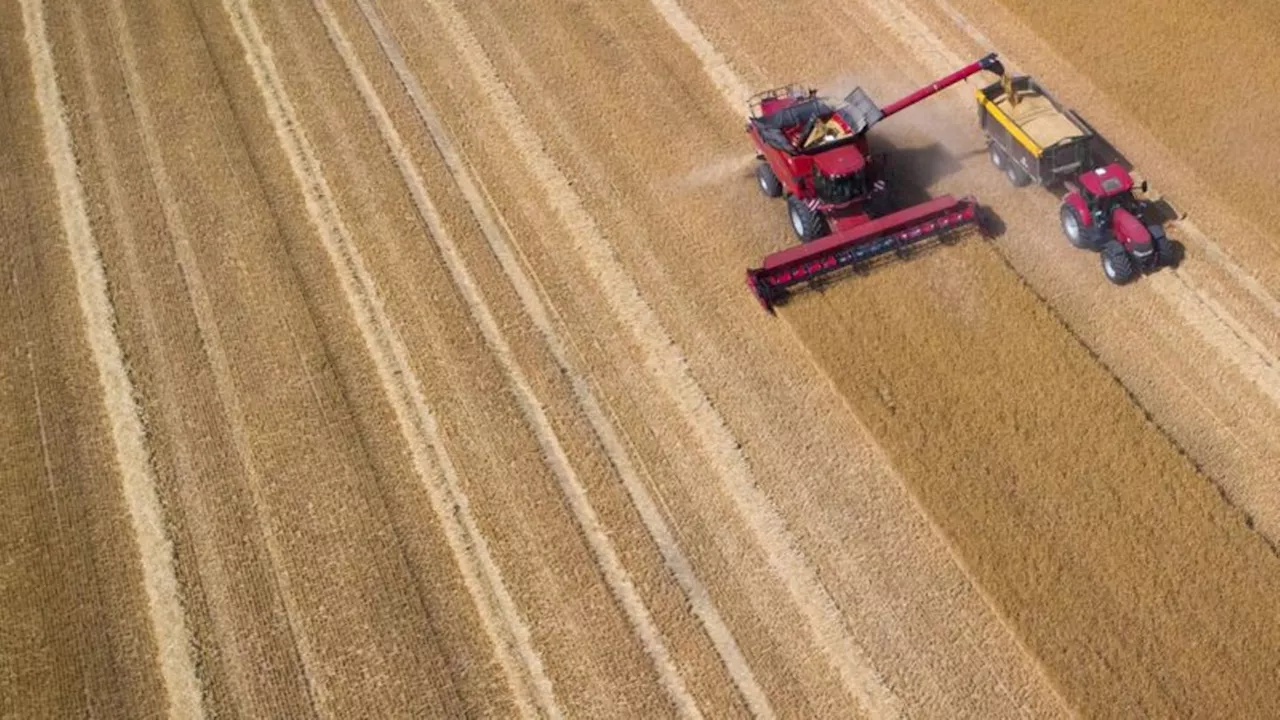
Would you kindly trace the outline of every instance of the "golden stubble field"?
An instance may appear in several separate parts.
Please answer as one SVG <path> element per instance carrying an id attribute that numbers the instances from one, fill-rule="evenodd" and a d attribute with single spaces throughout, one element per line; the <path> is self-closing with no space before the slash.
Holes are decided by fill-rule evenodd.
<path id="1" fill-rule="evenodd" d="M 1280 538 L 1280 306 L 1275 298 L 1276 240 L 1251 194 L 1222 191 L 1272 160 L 1267 131 L 1219 113 L 1206 127 L 1171 109 L 1178 77 L 1197 79 L 1201 103 L 1219 110 L 1238 95 L 1254 119 L 1280 101 L 1267 82 L 1263 11 L 1199 23 L 1195 7 L 1124 11 L 1148 30 L 1139 44 L 1062 29 L 1099 21 L 1087 10 L 990 0 L 868 0 L 761 5 L 730 0 L 631 0 L 561 4 L 514 0 L 75 1 L 7 0 L 0 7 L 0 228 L 0 476 L 6 496 L 0 590 L 2 715 L 759 717 L 1274 716 L 1280 708 L 1280 567 L 1273 546 Z M 966 86 L 877 127 L 908 193 L 977 193 L 1005 228 L 796 299 L 775 318 L 763 315 L 740 281 L 743 267 L 789 242 L 782 208 L 755 193 L 740 101 L 757 88 L 794 80 L 841 87 L 860 82 L 883 103 L 994 48 L 1081 109 L 1190 214 L 1171 229 L 1188 247 L 1187 265 L 1117 290 L 1059 236 L 1050 194 L 1010 188 L 987 164 Z M 1124 74 L 1108 73 L 1089 59 L 1093 41 L 1125 46 Z M 1239 47 L 1213 84 L 1204 75 L 1229 35 Z M 1261 146 L 1242 155 L 1237 138 L 1246 130 Z"/>

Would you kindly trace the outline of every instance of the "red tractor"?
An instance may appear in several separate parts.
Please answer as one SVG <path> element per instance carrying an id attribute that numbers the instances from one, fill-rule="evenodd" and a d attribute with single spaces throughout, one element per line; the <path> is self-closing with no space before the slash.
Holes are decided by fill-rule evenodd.
<path id="1" fill-rule="evenodd" d="M 1103 142 L 1078 113 L 1066 107 L 1029 76 L 1006 77 L 976 92 L 979 123 L 988 140 L 990 160 L 1017 188 L 1035 183 L 1047 188 L 1065 187 L 1067 191 L 1059 211 L 1063 231 L 1075 247 L 1100 251 L 1104 274 L 1114 284 L 1124 284 L 1138 271 L 1149 272 L 1161 266 L 1176 266 L 1182 246 L 1166 237 L 1161 225 L 1144 223 L 1151 203 L 1134 197 L 1134 181 L 1122 165 L 1113 162 L 1102 152 Z M 1148 188 L 1144 180 L 1139 189 L 1145 194 Z"/>
<path id="2" fill-rule="evenodd" d="M 1138 272 L 1151 272 L 1159 267 L 1177 265 L 1176 245 L 1167 238 L 1161 225 L 1143 223 L 1149 203 L 1134 198 L 1132 177 L 1120 164 L 1112 163 L 1079 175 L 1076 187 L 1069 191 L 1063 199 L 1060 211 L 1062 229 L 1070 242 L 1078 248 L 1100 251 L 1103 270 L 1107 278 L 1115 284 L 1124 284 Z"/>
<path id="3" fill-rule="evenodd" d="M 870 153 L 866 133 L 874 124 L 981 71 L 1003 75 L 1003 68 L 993 53 L 881 109 L 858 87 L 839 104 L 817 96 L 816 91 L 791 85 L 759 93 L 749 101 L 751 114 L 745 128 L 757 149 L 757 179 L 762 192 L 769 197 L 786 196 L 791 227 L 803 244 L 765 257 L 762 267 L 748 270 L 747 283 L 767 311 L 786 296 L 789 288 L 889 252 L 905 253 L 908 246 L 934 236 L 944 240 L 956 228 L 978 222 L 977 202 L 971 198 L 957 199 L 948 195 L 894 213 L 880 163 Z"/>

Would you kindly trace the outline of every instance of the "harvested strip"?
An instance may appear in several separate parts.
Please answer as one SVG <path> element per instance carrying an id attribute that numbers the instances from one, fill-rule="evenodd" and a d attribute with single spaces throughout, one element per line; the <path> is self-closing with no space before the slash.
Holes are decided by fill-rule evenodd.
<path id="1" fill-rule="evenodd" d="M 1280 363 L 1264 345 L 1225 308 L 1210 296 L 1201 293 L 1181 275 L 1165 274 L 1150 278 L 1154 290 L 1197 330 L 1208 344 L 1214 347 L 1223 359 L 1234 365 L 1280 408 Z"/>
<path id="2" fill-rule="evenodd" d="M 608 418 L 585 378 L 572 362 L 564 339 L 554 327 L 548 310 L 532 280 L 524 270 L 507 239 L 511 233 L 498 227 L 502 220 L 491 212 L 485 198 L 437 113 L 408 65 L 398 44 L 375 9 L 365 0 L 357 0 L 361 10 L 409 95 L 479 225 L 488 243 L 520 297 L 526 310 L 564 373 L 570 378 L 575 395 L 620 477 L 647 529 L 683 590 L 694 612 L 702 623 L 749 708 L 758 717 L 773 717 L 773 711 L 733 636 L 638 474 L 613 424 Z"/>
<path id="3" fill-rule="evenodd" d="M 374 118 L 412 196 L 421 218 L 428 228 L 457 286 L 466 300 L 487 342 L 502 365 L 517 394 L 522 411 L 533 430 L 595 556 L 597 565 L 640 638 L 673 702 L 684 717 L 702 717 L 696 703 L 688 691 L 650 614 L 636 590 L 588 499 L 587 495 L 537 398 L 516 361 L 483 296 L 464 264 L 434 204 L 426 193 L 426 186 L 365 72 L 325 0 L 312 0 L 316 9 Z M 361 9 L 367 15 L 371 9 L 361 2 Z"/>
<path id="4" fill-rule="evenodd" d="M 433 508 L 440 519 L 463 576 L 523 715 L 532 717 L 537 709 L 553 718 L 561 715 L 549 680 L 485 540 L 471 514 L 453 463 L 440 440 L 437 424 L 408 361 L 408 351 L 390 325 L 370 277 L 333 202 L 332 195 L 276 71 L 273 60 L 248 6 L 242 1 L 224 0 L 223 4 L 248 59 L 271 120 L 302 190 L 306 204 L 339 278 L 413 457 L 416 469 L 430 493 Z M 434 451 L 435 461 L 427 456 Z"/>
<path id="5" fill-rule="evenodd" d="M 74 152 L 66 122 L 40 0 L 23 0 L 24 19 L 38 95 L 46 146 L 55 179 L 62 220 L 76 274 L 80 305 L 85 317 L 89 343 L 100 378 L 124 493 L 136 535 L 160 666 L 172 715 L 180 717 L 204 717 L 202 692 L 191 652 L 191 645 L 174 568 L 174 558 L 158 496 L 142 423 L 115 329 L 115 320 L 102 263 L 94 240 L 76 168 Z"/>
<path id="6" fill-rule="evenodd" d="M 310 642 L 300 623 L 300 611 L 286 574 L 280 572 L 282 551 L 262 512 L 267 506 L 262 490 L 263 479 L 255 463 L 249 441 L 249 432 L 214 315 L 213 304 L 191 244 L 191 238 L 181 214 L 180 204 L 164 164 L 155 123 L 147 104 L 146 90 L 139 76 L 132 38 L 121 0 L 111 0 L 111 24 L 119 38 L 119 49 L 128 96 L 144 147 L 146 159 L 161 206 L 167 231 L 189 294 L 204 352 L 211 362 L 218 399 L 225 411 L 236 453 L 247 476 L 257 523 L 262 530 L 271 569 L 271 578 L 285 606 L 285 621 L 297 653 L 312 701 L 323 707 L 327 705 L 328 691 L 319 681 L 318 664 Z"/>

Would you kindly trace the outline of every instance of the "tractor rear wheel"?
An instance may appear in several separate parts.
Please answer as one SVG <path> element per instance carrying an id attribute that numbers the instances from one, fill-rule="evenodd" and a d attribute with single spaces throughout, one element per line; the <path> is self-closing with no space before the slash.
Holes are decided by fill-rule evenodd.
<path id="1" fill-rule="evenodd" d="M 779 197 L 782 193 L 782 187 L 778 179 L 775 174 L 767 163 L 760 163 L 757 167 L 756 174 L 761 191 L 765 196 L 773 198 Z"/>
<path id="2" fill-rule="evenodd" d="M 1106 243 L 1101 251 L 1101 260 L 1104 273 L 1113 284 L 1122 285 L 1128 282 L 1134 276 L 1134 269 L 1132 261 L 1127 252 L 1121 244 L 1113 240 Z"/>
<path id="3" fill-rule="evenodd" d="M 826 235 L 829 231 L 825 220 L 820 213 L 813 210 L 804 202 L 793 196 L 788 196 L 788 211 L 793 231 L 801 241 L 806 243 Z"/>
<path id="4" fill-rule="evenodd" d="M 1092 234 L 1084 225 L 1079 213 L 1074 206 L 1064 203 L 1060 209 L 1060 222 L 1064 234 L 1072 245 L 1081 249 L 1096 249 L 1092 239 Z"/>

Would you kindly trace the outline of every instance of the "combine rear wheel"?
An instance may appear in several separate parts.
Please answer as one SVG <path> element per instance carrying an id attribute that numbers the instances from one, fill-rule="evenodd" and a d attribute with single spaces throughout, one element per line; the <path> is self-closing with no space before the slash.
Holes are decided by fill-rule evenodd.
<path id="1" fill-rule="evenodd" d="M 779 197 L 782 193 L 782 187 L 775 174 L 767 163 L 761 163 L 757 166 L 756 173 L 759 185 L 762 192 L 765 196 L 773 198 Z"/>
<path id="2" fill-rule="evenodd" d="M 787 200 L 790 221 L 794 232 L 802 242 L 808 242 L 828 234 L 829 230 L 824 218 L 819 213 L 810 209 L 808 205 L 794 196 L 789 196 Z"/>
<path id="3" fill-rule="evenodd" d="M 1132 260 L 1121 244 L 1113 240 L 1106 243 L 1101 251 L 1101 259 L 1104 273 L 1113 284 L 1123 285 L 1133 277 L 1134 271 Z"/>

